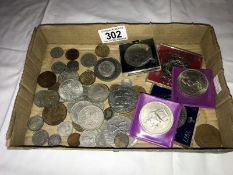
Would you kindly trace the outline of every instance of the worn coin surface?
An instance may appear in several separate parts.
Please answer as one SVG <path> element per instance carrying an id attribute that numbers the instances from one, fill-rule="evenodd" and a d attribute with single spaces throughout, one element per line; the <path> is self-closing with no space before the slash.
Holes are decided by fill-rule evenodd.
<path id="1" fill-rule="evenodd" d="M 97 134 L 98 134 L 97 130 L 86 130 L 82 132 L 80 136 L 80 146 L 85 147 L 95 147 L 96 145 L 96 140 L 95 142 L 96 138 Z"/>
<path id="2" fill-rule="evenodd" d="M 187 119 L 187 111 L 185 107 L 183 107 L 181 111 L 179 120 L 178 125 L 178 127 L 176 128 L 178 128 L 182 127 L 185 123 Z"/>
<path id="3" fill-rule="evenodd" d="M 117 149 L 118 148 L 127 148 L 129 144 L 129 138 L 127 134 L 123 133 L 117 133 L 114 139 L 114 143 Z"/>
<path id="4" fill-rule="evenodd" d="M 87 53 L 85 54 L 81 57 L 81 61 L 80 59 L 82 65 L 89 68 L 90 67 L 95 66 L 97 61 L 97 57 L 93 54 L 91 53 Z"/>
<path id="5" fill-rule="evenodd" d="M 80 75 L 79 79 L 82 84 L 87 86 L 93 84 L 95 82 L 96 78 L 96 77 L 93 71 L 89 70 L 88 70 L 84 72 Z"/>
<path id="6" fill-rule="evenodd" d="M 50 54 L 52 58 L 57 58 L 61 57 L 64 53 L 64 50 L 60 47 L 53 47 L 55 48 L 51 49 Z"/>
<path id="7" fill-rule="evenodd" d="M 60 145 L 61 141 L 61 136 L 58 134 L 54 134 L 50 136 L 48 140 L 48 146 L 56 146 Z"/>
<path id="8" fill-rule="evenodd" d="M 92 101 L 99 102 L 103 102 L 107 99 L 109 94 L 109 90 L 107 86 L 107 85 L 99 83 L 95 83 L 91 85 L 88 89 L 88 98 L 92 100 Z"/>
<path id="9" fill-rule="evenodd" d="M 46 72 L 42 72 L 37 78 L 37 82 L 40 86 L 44 88 L 48 88 L 52 86 L 56 83 L 56 76 L 53 72 L 49 71 L 44 71 Z"/>
<path id="10" fill-rule="evenodd" d="M 139 117 L 140 124 L 145 131 L 151 134 L 160 135 L 165 133 L 169 131 L 171 128 L 173 124 L 173 114 L 171 110 L 166 104 L 159 102 L 149 102 L 143 106 L 140 112 Z"/>
<path id="11" fill-rule="evenodd" d="M 177 79 L 177 86 L 181 92 L 185 95 L 193 97 L 198 96 L 200 96 L 207 92 L 208 86 L 208 80 L 206 76 L 201 72 L 197 70 L 191 69 L 187 69 L 189 70 L 184 70 L 184 71 L 180 73 Z"/>
<path id="12" fill-rule="evenodd" d="M 55 105 L 59 102 L 59 97 L 60 99 L 58 92 L 53 90 L 42 90 L 38 91 L 35 95 L 34 100 L 34 104 L 38 106 L 39 107 L 49 107 Z"/>
<path id="13" fill-rule="evenodd" d="M 113 117 L 114 113 L 114 112 L 111 107 L 109 107 L 105 109 L 104 112 L 104 119 L 107 120 L 111 119 Z"/>
<path id="14" fill-rule="evenodd" d="M 54 73 L 59 74 L 66 70 L 66 66 L 63 62 L 59 61 L 58 61 L 54 63 L 53 63 L 51 67 L 51 69 Z"/>
<path id="15" fill-rule="evenodd" d="M 76 49 L 72 48 L 72 49 L 67 50 L 65 56 L 68 60 L 74 60 L 78 58 L 79 56 L 79 51 Z"/>
<path id="16" fill-rule="evenodd" d="M 47 89 L 50 90 L 58 91 L 60 84 L 61 83 L 57 82 L 52 86 Z"/>
<path id="17" fill-rule="evenodd" d="M 133 87 L 132 85 L 133 90 L 139 95 L 141 93 L 146 93 L 145 87 L 144 89 L 143 87 L 138 85 L 134 85 Z"/>
<path id="18" fill-rule="evenodd" d="M 33 131 L 37 131 L 41 129 L 43 127 L 44 123 L 43 118 L 41 116 L 37 115 L 35 116 L 33 116 L 29 118 L 27 125 L 29 129 Z"/>
<path id="19" fill-rule="evenodd" d="M 65 137 L 69 136 L 73 131 L 73 127 L 71 122 L 67 121 L 65 121 L 61 123 L 57 126 L 57 132 L 60 136 Z"/>
<path id="20" fill-rule="evenodd" d="M 67 67 L 72 73 L 72 71 L 75 72 L 79 70 L 79 63 L 77 61 L 73 60 L 72 60 L 67 63 Z"/>
<path id="21" fill-rule="evenodd" d="M 49 135 L 47 131 L 41 129 L 41 130 L 34 132 L 34 134 L 32 136 L 32 142 L 34 145 L 41 146 L 43 145 L 48 141 Z"/>
<path id="22" fill-rule="evenodd" d="M 79 76 L 77 72 L 69 72 L 65 71 L 61 73 L 58 77 L 58 82 L 61 83 L 69 79 L 74 79 L 78 80 Z"/>
<path id="23" fill-rule="evenodd" d="M 131 111 L 134 109 L 137 99 L 138 96 L 134 90 L 130 87 L 119 86 L 111 91 L 110 92 L 109 97 L 108 95 L 108 100 L 109 104 L 115 112 L 122 113 L 126 113 Z"/>
<path id="24" fill-rule="evenodd" d="M 67 110 L 64 104 L 62 103 L 58 103 L 58 104 L 51 107 L 45 107 L 42 112 L 42 115 L 44 122 L 48 124 L 49 125 L 57 125 L 64 121 L 66 117 L 67 113 Z"/>
<path id="25" fill-rule="evenodd" d="M 101 57 L 105 57 L 109 55 L 110 51 L 109 46 L 108 48 L 107 44 L 105 44 L 101 43 L 97 45 L 95 49 L 95 52 L 97 56 Z"/>
<path id="26" fill-rule="evenodd" d="M 116 59 L 109 57 L 107 58 L 102 58 L 97 61 L 97 63 L 94 68 L 94 72 L 97 77 L 101 80 L 106 81 L 111 81 L 115 79 L 120 75 L 121 71 L 121 65 Z"/>
<path id="27" fill-rule="evenodd" d="M 72 122 L 73 127 L 76 131 L 81 132 L 85 131 L 84 130 L 79 124 Z"/>
<path id="28" fill-rule="evenodd" d="M 72 147 L 76 147 L 80 145 L 80 140 L 79 142 L 80 136 L 80 134 L 78 133 L 74 133 L 70 134 L 67 140 L 68 145 Z"/>

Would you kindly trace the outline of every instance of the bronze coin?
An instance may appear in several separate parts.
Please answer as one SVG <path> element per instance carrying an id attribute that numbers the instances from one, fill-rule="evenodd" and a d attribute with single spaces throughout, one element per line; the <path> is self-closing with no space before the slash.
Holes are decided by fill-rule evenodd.
<path id="1" fill-rule="evenodd" d="M 81 83 L 84 85 L 90 85 L 94 83 L 96 79 L 96 77 L 93 71 L 88 70 L 84 72 L 80 75 L 80 79 L 79 77 Z"/>
<path id="2" fill-rule="evenodd" d="M 137 94 L 139 95 L 141 93 L 146 93 L 146 91 L 143 87 L 138 85 L 136 85 L 132 86 L 132 87 Z"/>
<path id="3" fill-rule="evenodd" d="M 49 125 L 57 125 L 64 121 L 66 117 L 67 113 L 67 110 L 64 104 L 63 103 L 59 103 L 51 107 L 45 107 L 42 112 L 42 115 L 44 122 L 48 124 Z"/>
<path id="4" fill-rule="evenodd" d="M 117 148 L 127 148 L 129 144 L 129 139 L 128 135 L 125 134 L 120 132 L 119 134 L 118 132 L 114 139 L 114 143 Z"/>
<path id="5" fill-rule="evenodd" d="M 202 124 L 198 126 L 197 126 L 194 138 L 197 144 L 198 145 L 202 148 L 212 148 L 221 147 L 221 138 L 219 130 L 213 126 L 208 124 Z"/>
<path id="6" fill-rule="evenodd" d="M 67 140 L 68 145 L 74 147 L 75 147 L 79 146 L 80 142 L 79 140 L 80 136 L 80 134 L 78 133 L 74 133 L 70 134 Z"/>
<path id="7" fill-rule="evenodd" d="M 68 50 L 67 51 L 65 55 L 65 57 L 69 60 L 74 60 L 78 58 L 79 56 L 79 51 L 76 49 L 73 48 Z"/>
<path id="8" fill-rule="evenodd" d="M 73 128 L 79 132 L 83 132 L 84 130 L 79 124 L 72 122 Z"/>
<path id="9" fill-rule="evenodd" d="M 48 90 L 51 90 L 58 91 L 60 84 L 61 83 L 57 82 L 55 84 L 48 88 Z"/>
<path id="10" fill-rule="evenodd" d="M 37 79 L 37 83 L 42 87 L 44 88 L 48 88 L 52 86 L 56 83 L 56 76 L 53 72 L 49 71 L 44 71 L 46 72 L 43 72 L 39 75 Z"/>

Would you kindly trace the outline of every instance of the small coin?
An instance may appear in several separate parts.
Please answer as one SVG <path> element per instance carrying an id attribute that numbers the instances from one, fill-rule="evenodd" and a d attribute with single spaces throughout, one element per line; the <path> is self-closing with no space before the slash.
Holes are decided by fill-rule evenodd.
<path id="1" fill-rule="evenodd" d="M 146 91 L 143 87 L 138 85 L 134 85 L 133 87 L 132 85 L 133 90 L 139 95 L 141 93 L 146 93 Z"/>
<path id="2" fill-rule="evenodd" d="M 62 103 L 58 103 L 58 104 L 51 107 L 47 107 L 43 109 L 42 114 L 42 115 L 44 122 L 48 124 L 49 125 L 57 125 L 65 120 L 67 114 L 67 110 L 64 104 Z"/>
<path id="3" fill-rule="evenodd" d="M 88 98 L 95 102 L 103 102 L 107 99 L 109 94 L 109 90 L 107 86 L 107 85 L 99 83 L 94 83 L 96 84 L 92 84 L 88 89 Z"/>
<path id="4" fill-rule="evenodd" d="M 49 107 L 55 105 L 59 102 L 59 97 L 60 99 L 58 92 L 57 92 L 53 90 L 42 90 L 38 91 L 35 95 L 34 100 L 34 104 L 38 106 L 39 107 Z"/>
<path id="5" fill-rule="evenodd" d="M 76 131 L 81 132 L 85 131 L 84 130 L 79 124 L 72 122 L 73 127 Z"/>
<path id="6" fill-rule="evenodd" d="M 221 147 L 222 143 L 221 142 L 221 138 L 219 130 L 213 126 L 208 124 L 202 124 L 198 126 L 197 125 L 196 132 L 194 138 L 197 144 L 198 145 L 202 148 L 212 148 Z"/>
<path id="7" fill-rule="evenodd" d="M 58 91 L 60 84 L 61 83 L 57 82 L 52 86 L 47 89 L 50 90 Z"/>
<path id="8" fill-rule="evenodd" d="M 57 132 L 60 136 L 64 137 L 68 137 L 73 131 L 73 128 L 72 123 L 68 121 L 65 121 L 61 123 L 57 126 Z"/>
<path id="9" fill-rule="evenodd" d="M 79 79 L 82 84 L 87 86 L 93 84 L 95 82 L 96 78 L 96 77 L 93 71 L 89 70 L 86 71 L 81 74 Z"/>
<path id="10" fill-rule="evenodd" d="M 32 136 L 32 142 L 34 145 L 41 146 L 43 145 L 48 141 L 49 135 L 47 131 L 41 129 L 41 130 L 34 132 L 34 134 Z"/>
<path id="11" fill-rule="evenodd" d="M 79 56 L 79 51 L 76 49 L 72 48 L 72 49 L 67 50 L 65 56 L 68 60 L 74 60 L 78 58 Z"/>
<path id="12" fill-rule="evenodd" d="M 89 68 L 90 67 L 95 66 L 97 61 L 97 57 L 93 54 L 91 53 L 87 53 L 85 54 L 81 57 L 81 61 L 80 59 L 82 65 Z"/>
<path id="13" fill-rule="evenodd" d="M 82 132 L 80 136 L 80 146 L 85 147 L 95 147 L 96 145 L 96 137 L 98 133 L 97 130 L 86 130 Z"/>
<path id="14" fill-rule="evenodd" d="M 72 147 L 76 147 L 80 145 L 80 140 L 79 142 L 80 136 L 80 134 L 78 133 L 74 133 L 70 134 L 67 140 L 68 145 Z"/>
<path id="15" fill-rule="evenodd" d="M 58 61 L 54 63 L 53 63 L 51 67 L 51 69 L 54 73 L 59 74 L 66 70 L 66 66 L 63 62 L 59 61 Z"/>
<path id="16" fill-rule="evenodd" d="M 122 78 L 121 84 L 122 86 L 126 86 L 131 87 L 132 85 L 132 81 L 129 79 L 125 79 L 127 78 L 123 79 Z"/>
<path id="17" fill-rule="evenodd" d="M 35 116 L 33 116 L 29 118 L 27 125 L 29 129 L 33 131 L 37 131 L 41 129 L 43 127 L 44 123 L 43 118 L 41 116 L 37 115 Z"/>
<path id="18" fill-rule="evenodd" d="M 109 55 L 110 51 L 109 46 L 108 48 L 107 44 L 105 44 L 101 43 L 97 45 L 95 49 L 95 52 L 97 56 L 101 57 L 105 57 Z"/>
<path id="19" fill-rule="evenodd" d="M 67 63 L 67 67 L 71 72 L 75 72 L 79 70 L 79 63 L 76 61 L 72 60 Z"/>
<path id="20" fill-rule="evenodd" d="M 123 133 L 117 133 L 114 139 L 114 143 L 117 149 L 118 148 L 127 148 L 129 144 L 129 138 L 127 134 Z"/>
<path id="21" fill-rule="evenodd" d="M 57 134 L 54 134 L 50 136 L 48 140 L 48 146 L 56 146 L 60 145 L 61 141 L 61 136 Z"/>
<path id="22" fill-rule="evenodd" d="M 69 79 L 74 79 L 78 80 L 79 76 L 77 72 L 69 72 L 65 71 L 61 73 L 58 77 L 58 81 L 60 84 L 65 81 Z"/>
<path id="23" fill-rule="evenodd" d="M 105 109 L 104 112 L 104 116 L 105 120 L 109 120 L 110 119 L 114 116 L 114 112 L 111 107 L 109 107 Z"/>
<path id="24" fill-rule="evenodd" d="M 50 54 L 52 58 L 57 58 L 61 57 L 64 53 L 64 50 L 60 47 L 56 47 L 52 49 L 51 48 Z"/>
<path id="25" fill-rule="evenodd" d="M 40 86 L 44 88 L 48 88 L 52 86 L 56 83 L 56 76 L 53 72 L 49 71 L 44 71 L 46 72 L 42 72 L 37 78 L 37 82 Z"/>
<path id="26" fill-rule="evenodd" d="M 181 111 L 179 120 L 178 125 L 177 129 L 178 128 L 181 128 L 185 123 L 187 119 L 187 111 L 185 107 L 183 107 Z"/>
<path id="27" fill-rule="evenodd" d="M 111 91 L 116 88 L 120 86 L 120 84 L 113 84 L 109 87 L 110 91 Z"/>
<path id="28" fill-rule="evenodd" d="M 187 69 L 180 73 L 177 79 L 177 86 L 181 92 L 185 95 L 193 97 L 198 96 L 200 96 L 207 92 L 208 86 L 208 80 L 206 76 L 201 72 L 197 70 L 191 69 Z"/>

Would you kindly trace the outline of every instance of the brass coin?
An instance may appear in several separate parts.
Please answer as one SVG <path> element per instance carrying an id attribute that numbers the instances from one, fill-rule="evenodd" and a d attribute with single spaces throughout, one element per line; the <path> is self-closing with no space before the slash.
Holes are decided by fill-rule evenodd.
<path id="1" fill-rule="evenodd" d="M 81 83 L 84 85 L 90 85 L 94 83 L 96 79 L 96 77 L 93 71 L 88 70 L 84 72 L 80 75 L 80 79 L 79 77 Z"/>
<path id="2" fill-rule="evenodd" d="M 73 122 L 72 123 L 73 127 L 76 131 L 81 132 L 85 131 L 84 130 L 80 125 Z"/>
<path id="3" fill-rule="evenodd" d="M 79 51 L 76 49 L 73 48 L 68 50 L 67 51 L 65 55 L 65 57 L 69 60 L 74 60 L 78 58 L 79 56 Z"/>
<path id="4" fill-rule="evenodd" d="M 114 143 L 117 148 L 127 148 L 127 147 L 129 144 L 129 139 L 128 135 L 125 134 L 120 132 L 119 134 L 118 132 L 114 139 Z"/>
<path id="5" fill-rule="evenodd" d="M 48 90 L 51 90 L 58 91 L 60 84 L 61 83 L 57 82 L 55 84 L 48 88 Z"/>
<path id="6" fill-rule="evenodd" d="M 44 71 L 46 72 L 43 72 L 39 75 L 37 79 L 37 83 L 42 87 L 44 88 L 48 88 L 52 86 L 56 83 L 56 76 L 53 72 L 49 71 Z"/>
<path id="7" fill-rule="evenodd" d="M 141 93 L 146 93 L 146 91 L 143 87 L 138 85 L 134 85 L 133 87 L 132 85 L 133 90 L 139 95 Z"/>
<path id="8" fill-rule="evenodd" d="M 197 126 L 194 138 L 197 144 L 198 145 L 202 148 L 214 148 L 221 147 L 221 138 L 219 130 L 213 126 L 208 124 L 202 124 L 198 126 Z"/>
<path id="9" fill-rule="evenodd" d="M 73 133 L 71 134 L 70 134 L 67 140 L 68 145 L 74 147 L 76 147 L 80 145 L 80 140 L 79 142 L 80 134 L 78 133 Z"/>
<path id="10" fill-rule="evenodd" d="M 67 113 L 67 110 L 64 104 L 62 103 L 58 103 L 57 105 L 50 107 L 47 108 L 47 107 L 43 109 L 42 114 L 42 115 L 44 122 L 48 124 L 49 125 L 57 125 L 64 121 L 66 117 Z"/>
<path id="11" fill-rule="evenodd" d="M 101 43 L 97 45 L 95 49 L 95 52 L 97 56 L 101 57 L 105 57 L 109 55 L 110 51 L 109 46 L 108 48 L 107 44 L 105 44 Z"/>

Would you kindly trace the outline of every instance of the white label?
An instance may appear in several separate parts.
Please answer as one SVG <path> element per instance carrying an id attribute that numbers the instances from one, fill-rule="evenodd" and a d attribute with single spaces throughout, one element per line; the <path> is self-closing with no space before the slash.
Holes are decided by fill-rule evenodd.
<path id="1" fill-rule="evenodd" d="M 98 31 L 99 35 L 101 39 L 102 43 L 107 43 L 119 41 L 123 40 L 127 40 L 128 39 L 127 32 L 125 26 L 119 26 L 115 27 L 105 29 L 99 30 Z"/>
<path id="2" fill-rule="evenodd" d="M 218 76 L 217 74 L 214 78 L 213 82 L 214 80 L 214 84 L 215 88 L 217 94 L 219 94 L 222 90 L 219 80 Z"/>

